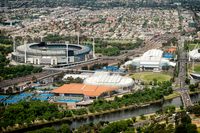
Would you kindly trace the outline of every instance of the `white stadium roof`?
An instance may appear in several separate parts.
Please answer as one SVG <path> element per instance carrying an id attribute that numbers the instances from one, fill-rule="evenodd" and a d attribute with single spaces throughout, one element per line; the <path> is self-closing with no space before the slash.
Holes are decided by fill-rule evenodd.
<path id="1" fill-rule="evenodd" d="M 130 61 L 125 62 L 124 66 L 125 65 L 126 66 L 130 65 L 134 65 L 140 67 L 144 66 L 145 67 L 161 67 L 165 64 L 167 64 L 174 67 L 177 64 L 169 61 L 169 60 L 162 57 L 163 55 L 163 51 L 158 49 L 152 49 L 150 50 L 149 50 L 142 55 L 141 57 L 137 57 Z"/>
<path id="2" fill-rule="evenodd" d="M 200 56 L 199 49 L 195 49 L 189 52 L 189 57 L 193 59 L 200 59 Z"/>
<path id="3" fill-rule="evenodd" d="M 149 50 L 142 55 L 142 57 L 157 57 L 158 59 L 158 57 L 162 58 L 163 51 L 158 49 L 153 49 Z"/>
<path id="4" fill-rule="evenodd" d="M 121 76 L 117 74 L 112 74 L 112 75 L 108 72 L 96 72 L 95 74 L 90 77 L 86 78 L 84 81 L 85 84 L 92 85 L 106 85 L 111 86 L 124 87 L 128 87 L 133 85 L 134 84 L 134 80 L 133 82 L 132 78 L 126 77 Z"/>

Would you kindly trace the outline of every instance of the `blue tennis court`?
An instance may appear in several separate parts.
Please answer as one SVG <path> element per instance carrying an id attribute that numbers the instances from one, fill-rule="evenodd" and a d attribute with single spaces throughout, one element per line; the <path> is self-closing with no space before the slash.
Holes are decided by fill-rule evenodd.
<path id="1" fill-rule="evenodd" d="M 44 101 L 48 101 L 49 99 L 50 98 L 55 95 L 53 94 L 45 93 L 47 94 L 43 93 L 42 94 L 38 94 L 38 95 L 32 98 L 32 100 L 37 100 Z"/>
<path id="2" fill-rule="evenodd" d="M 10 96 L 4 95 L 0 95 L 0 102 L 4 101 L 5 99 L 9 97 Z"/>
<path id="3" fill-rule="evenodd" d="M 12 96 L 4 101 L 2 102 L 5 104 L 11 104 L 18 103 L 20 101 L 25 100 L 33 95 L 33 93 L 22 93 Z"/>
<path id="4" fill-rule="evenodd" d="M 169 59 L 174 57 L 173 54 L 169 53 L 164 53 L 163 56 L 164 58 L 168 58 Z"/>

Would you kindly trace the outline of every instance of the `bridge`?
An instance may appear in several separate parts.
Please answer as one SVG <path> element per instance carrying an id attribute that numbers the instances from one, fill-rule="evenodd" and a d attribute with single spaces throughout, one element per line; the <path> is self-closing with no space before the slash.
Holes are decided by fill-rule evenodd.
<path id="1" fill-rule="evenodd" d="M 181 98 L 183 102 L 184 107 L 186 108 L 190 106 L 193 106 L 193 104 L 191 100 L 190 96 L 188 92 L 188 86 L 187 88 L 185 84 L 186 76 L 186 66 L 188 62 L 187 63 L 188 59 L 187 52 L 183 49 L 184 45 L 184 40 L 182 36 L 181 39 L 179 43 L 180 43 L 179 57 L 178 62 L 179 60 L 179 74 L 178 76 L 180 84 L 180 89 L 176 90 L 180 93 L 181 97 Z"/>

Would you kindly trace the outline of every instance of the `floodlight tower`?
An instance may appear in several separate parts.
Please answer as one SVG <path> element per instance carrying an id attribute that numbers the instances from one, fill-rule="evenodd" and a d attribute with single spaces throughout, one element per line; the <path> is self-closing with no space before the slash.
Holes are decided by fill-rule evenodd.
<path id="1" fill-rule="evenodd" d="M 40 36 L 40 42 L 43 42 L 43 36 Z"/>
<path id="2" fill-rule="evenodd" d="M 92 42 L 93 46 L 93 58 L 96 58 L 95 53 L 95 38 L 93 36 L 93 44 Z"/>
<path id="3" fill-rule="evenodd" d="M 27 41 L 25 37 L 24 40 L 24 44 L 25 48 L 24 57 L 24 62 L 26 65 L 27 59 Z"/>
<path id="4" fill-rule="evenodd" d="M 13 52 L 17 51 L 16 50 L 16 45 L 15 36 L 12 36 L 13 42 Z"/>
<path id="5" fill-rule="evenodd" d="M 69 63 L 68 59 L 69 61 L 68 56 L 68 43 L 70 42 L 65 41 L 66 49 L 66 50 L 67 62 L 66 60 L 67 64 Z"/>
<path id="6" fill-rule="evenodd" d="M 78 32 L 77 36 L 78 42 L 78 46 L 80 42 L 80 36 Z"/>

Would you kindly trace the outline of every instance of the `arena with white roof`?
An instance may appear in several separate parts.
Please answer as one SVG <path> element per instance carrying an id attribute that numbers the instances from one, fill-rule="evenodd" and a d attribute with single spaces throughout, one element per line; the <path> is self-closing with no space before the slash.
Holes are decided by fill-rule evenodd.
<path id="1" fill-rule="evenodd" d="M 125 67 L 129 65 L 132 65 L 137 67 L 138 68 L 143 68 L 158 69 L 162 69 L 163 66 L 170 66 L 175 67 L 176 63 L 172 62 L 171 63 L 168 59 L 164 58 L 163 57 L 163 51 L 158 49 L 151 49 L 144 53 L 141 57 L 137 57 L 132 60 L 125 62 L 125 64 L 123 66 Z"/>
<path id="2" fill-rule="evenodd" d="M 91 85 L 95 85 L 99 86 L 101 85 L 108 86 L 112 86 L 120 88 L 125 88 L 132 87 L 134 83 L 133 79 L 128 77 L 126 77 L 116 74 L 112 74 L 108 72 L 95 72 L 92 76 L 87 78 L 84 80 L 84 84 Z"/>
<path id="3" fill-rule="evenodd" d="M 200 49 L 195 49 L 189 52 L 189 56 L 191 59 L 198 60 L 200 59 Z"/>

